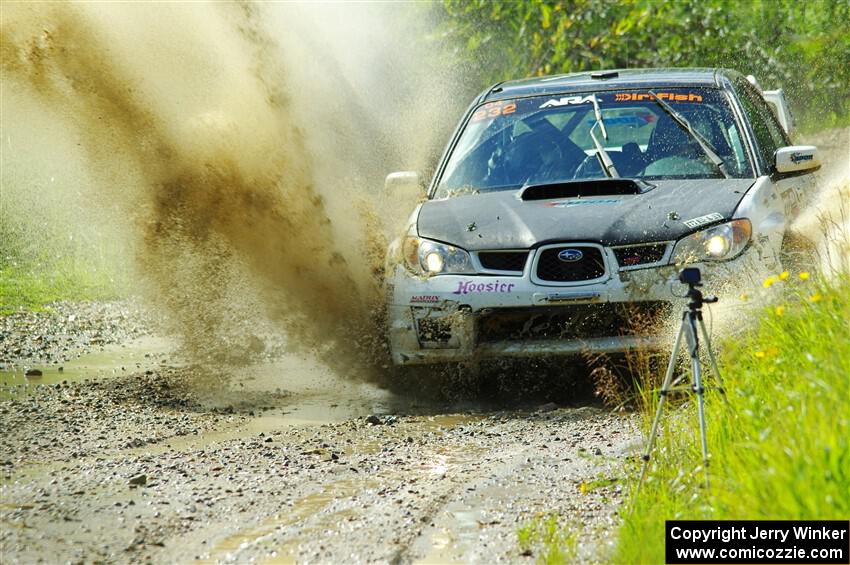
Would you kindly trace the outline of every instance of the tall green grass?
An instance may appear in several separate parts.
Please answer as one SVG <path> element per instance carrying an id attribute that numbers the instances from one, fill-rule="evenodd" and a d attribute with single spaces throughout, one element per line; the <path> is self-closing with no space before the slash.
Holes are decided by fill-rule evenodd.
<path id="1" fill-rule="evenodd" d="M 71 260 L 63 260 L 45 267 L 30 265 L 0 265 L 0 315 L 7 314 L 21 309 L 37 311 L 56 301 L 106 300 L 115 299 L 123 295 L 122 288 L 126 285 L 115 279 L 115 273 Z"/>
<path id="2" fill-rule="evenodd" d="M 765 281 L 774 299 L 753 331 L 733 342 L 722 344 L 721 370 L 726 383 L 729 405 L 724 404 L 716 394 L 709 394 L 706 400 L 711 489 L 705 487 L 695 402 L 670 410 L 663 419 L 664 432 L 655 446 L 649 475 L 632 508 L 626 508 L 613 561 L 620 563 L 664 563 L 664 522 L 669 519 L 846 519 L 850 514 L 850 297 L 850 276 L 839 277 L 828 283 L 785 274 Z M 639 471 L 636 461 L 632 476 L 637 478 Z M 647 422 L 654 414 L 646 412 Z"/>
<path id="3" fill-rule="evenodd" d="M 130 275 L 124 255 L 125 250 L 106 239 L 99 239 L 90 234 L 80 234 L 77 226 L 68 227 L 57 221 L 38 226 L 25 214 L 14 212 L 5 203 L 0 208 L 0 315 L 20 310 L 41 310 L 53 301 L 108 300 L 127 295 L 130 287 Z"/>

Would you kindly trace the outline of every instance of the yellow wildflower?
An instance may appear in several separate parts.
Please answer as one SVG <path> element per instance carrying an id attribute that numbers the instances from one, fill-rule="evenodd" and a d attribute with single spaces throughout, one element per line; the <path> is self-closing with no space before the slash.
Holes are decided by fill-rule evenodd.
<path id="1" fill-rule="evenodd" d="M 813 303 L 819 302 L 822 298 L 822 296 L 820 293 L 816 293 L 809 297 L 809 301 Z"/>
<path id="2" fill-rule="evenodd" d="M 799 273 L 799 278 L 804 281 L 809 279 L 810 275 L 809 272 L 805 271 Z"/>
<path id="3" fill-rule="evenodd" d="M 749 295 L 746 293 L 742 293 L 739 298 L 741 299 L 739 300 L 745 301 L 749 300 Z"/>
<path id="4" fill-rule="evenodd" d="M 780 305 L 775 308 L 775 313 L 777 316 L 781 316 L 783 315 L 785 310 L 785 306 Z"/>
<path id="5" fill-rule="evenodd" d="M 784 271 L 779 275 L 779 279 L 783 281 L 789 278 L 790 274 L 789 271 Z"/>
<path id="6" fill-rule="evenodd" d="M 763 283 L 763 287 L 766 289 L 770 288 L 778 280 L 776 276 L 769 276 L 769 277 L 765 279 Z"/>
<path id="7" fill-rule="evenodd" d="M 762 351 L 756 351 L 754 355 L 755 355 L 756 358 L 761 359 L 765 357 L 765 353 Z"/>

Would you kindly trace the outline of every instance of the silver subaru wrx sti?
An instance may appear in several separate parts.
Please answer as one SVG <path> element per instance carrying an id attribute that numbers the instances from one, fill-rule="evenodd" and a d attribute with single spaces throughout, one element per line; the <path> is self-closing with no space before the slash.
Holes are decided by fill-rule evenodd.
<path id="1" fill-rule="evenodd" d="M 672 308 L 671 282 L 683 263 L 698 266 L 715 292 L 721 283 L 759 281 L 788 261 L 786 229 L 813 189 L 812 173 L 819 167 L 816 147 L 791 145 L 792 120 L 781 90 L 763 92 L 751 78 L 723 69 L 673 69 L 665 70 L 627 70 L 565 75 L 500 83 L 484 92 L 472 103 L 450 141 L 427 191 L 427 199 L 413 211 L 407 232 L 390 246 L 387 265 L 390 346 L 394 362 L 399 365 L 465 361 L 496 357 L 525 357 L 594 352 L 614 352 L 661 345 L 651 325 Z M 394 173 L 387 178 L 387 190 L 419 181 L 416 173 Z"/>

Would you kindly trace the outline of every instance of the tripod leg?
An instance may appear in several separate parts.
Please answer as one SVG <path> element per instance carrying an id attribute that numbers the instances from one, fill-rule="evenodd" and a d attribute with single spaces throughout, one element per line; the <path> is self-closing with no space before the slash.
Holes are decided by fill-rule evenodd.
<path id="1" fill-rule="evenodd" d="M 693 315 L 689 315 L 688 332 L 689 353 L 690 357 L 694 389 L 697 395 L 698 405 L 698 414 L 701 439 L 701 445 L 705 472 L 706 486 L 707 490 L 710 487 L 708 469 L 709 464 L 707 444 L 705 415 L 704 400 L 704 391 L 702 381 L 701 368 L 700 364 L 695 320 Z"/>
<path id="2" fill-rule="evenodd" d="M 642 457 L 643 461 L 643 465 L 637 488 L 635 494 L 635 500 L 646 475 L 650 458 L 650 454 L 654 444 L 661 415 L 666 395 L 671 385 L 677 357 L 685 329 L 683 317 L 683 323 L 677 335 L 673 348 L 665 376 L 659 395 L 659 399 L 646 448 Z"/>
<path id="3" fill-rule="evenodd" d="M 700 317 L 699 322 L 700 328 L 704 343 L 705 343 L 712 369 L 717 379 L 719 386 L 719 390 L 725 402 L 729 403 L 725 393 L 725 385 L 723 381 L 722 376 L 718 368 L 718 365 L 712 349 L 708 334 L 702 317 Z"/>

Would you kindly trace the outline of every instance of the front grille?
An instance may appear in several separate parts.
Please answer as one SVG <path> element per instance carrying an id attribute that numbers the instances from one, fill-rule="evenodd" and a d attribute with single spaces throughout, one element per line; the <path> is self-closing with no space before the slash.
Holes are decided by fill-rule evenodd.
<path id="1" fill-rule="evenodd" d="M 503 271 L 515 271 L 521 273 L 524 269 L 529 251 L 488 251 L 478 253 L 479 260 L 483 268 L 488 270 Z"/>
<path id="2" fill-rule="evenodd" d="M 656 244 L 638 245 L 633 246 L 623 247 L 613 249 L 615 256 L 620 267 L 630 267 L 638 265 L 656 263 L 662 259 L 666 251 L 667 247 L 667 243 L 660 243 Z"/>
<path id="3" fill-rule="evenodd" d="M 671 310 L 671 303 L 661 301 L 622 303 L 584 304 L 544 307 L 498 309 L 482 315 L 478 322 L 478 338 L 480 342 L 516 341 L 554 339 L 585 339 L 618 336 L 652 335 Z"/>
<path id="4" fill-rule="evenodd" d="M 598 278 L 605 274 L 605 268 L 602 253 L 598 248 L 578 245 L 564 245 L 543 250 L 540 254 L 537 266 L 537 276 L 540 280 L 558 282 L 574 282 L 590 280 Z M 564 261 L 559 258 L 559 253 L 565 250 L 579 250 L 583 256 L 578 260 L 570 262 Z"/>

